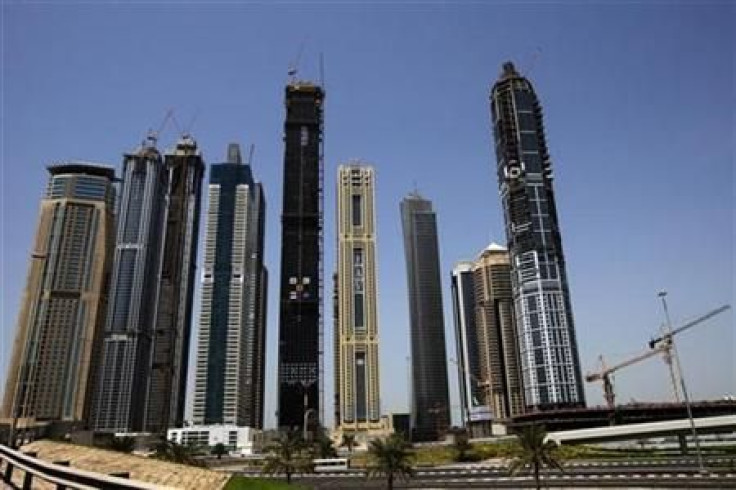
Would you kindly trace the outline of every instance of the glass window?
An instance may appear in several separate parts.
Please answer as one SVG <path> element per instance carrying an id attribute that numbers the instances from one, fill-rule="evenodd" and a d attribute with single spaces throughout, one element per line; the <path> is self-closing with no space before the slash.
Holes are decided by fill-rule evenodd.
<path id="1" fill-rule="evenodd" d="M 361 195 L 352 195 L 352 222 L 353 226 L 362 226 L 362 200 Z"/>

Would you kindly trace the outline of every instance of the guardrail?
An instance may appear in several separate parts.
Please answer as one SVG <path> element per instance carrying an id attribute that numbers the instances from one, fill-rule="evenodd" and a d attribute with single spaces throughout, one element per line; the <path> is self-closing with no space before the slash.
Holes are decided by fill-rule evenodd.
<path id="1" fill-rule="evenodd" d="M 34 478 L 56 485 L 57 490 L 76 489 L 86 490 L 91 489 L 130 490 L 148 490 L 161 489 L 160 486 L 142 482 L 130 481 L 127 473 L 117 473 L 106 475 L 69 467 L 69 461 L 49 462 L 37 459 L 35 453 L 24 453 L 0 444 L 0 461 L 4 462 L 5 466 L 1 481 L 13 488 L 19 488 L 13 482 L 13 471 L 17 469 L 23 471 L 23 483 L 21 489 L 33 489 Z"/>

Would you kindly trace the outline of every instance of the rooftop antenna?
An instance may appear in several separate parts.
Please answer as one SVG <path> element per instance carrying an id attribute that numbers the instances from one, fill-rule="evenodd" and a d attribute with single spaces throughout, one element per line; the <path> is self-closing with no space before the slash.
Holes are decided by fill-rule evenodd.
<path id="1" fill-rule="evenodd" d="M 289 68 L 287 73 L 290 78 L 290 83 L 295 83 L 297 79 L 296 76 L 298 72 L 299 63 L 301 59 L 305 46 L 307 40 L 307 36 L 305 36 L 301 43 L 295 59 L 290 63 Z"/>
<path id="2" fill-rule="evenodd" d="M 320 52 L 319 57 L 319 81 L 320 85 L 324 90 L 325 88 L 324 65 L 324 56 L 323 52 Z"/>
<path id="3" fill-rule="evenodd" d="M 255 144 L 253 143 L 251 143 L 249 150 L 249 154 L 248 158 L 247 163 L 249 166 L 252 166 L 254 152 L 255 148 Z"/>

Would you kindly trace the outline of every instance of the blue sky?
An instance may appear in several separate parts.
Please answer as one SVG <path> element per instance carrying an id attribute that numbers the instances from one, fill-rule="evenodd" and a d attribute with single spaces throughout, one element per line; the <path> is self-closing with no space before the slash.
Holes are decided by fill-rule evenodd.
<path id="1" fill-rule="evenodd" d="M 455 357 L 449 282 L 453 263 L 473 257 L 491 241 L 505 242 L 492 153 L 488 94 L 504 60 L 512 60 L 532 79 L 543 105 L 583 371 L 595 368 L 601 352 L 611 362 L 642 351 L 663 320 L 656 292 L 666 287 L 675 325 L 734 299 L 734 5 L 728 2 L 524 3 L 493 2 L 425 3 L 196 3 L 36 3 L 5 1 L 2 8 L 2 206 L 0 380 L 4 380 L 47 164 L 74 158 L 120 165 L 122 153 L 136 147 L 149 128 L 157 128 L 169 107 L 183 126 L 190 124 L 209 164 L 224 160 L 227 142 L 255 143 L 254 175 L 264 183 L 268 205 L 266 261 L 271 273 L 268 319 L 266 423 L 274 423 L 282 163 L 283 90 L 288 66 L 305 42 L 300 68 L 305 78 L 318 78 L 318 53 L 324 53 L 327 94 L 325 122 L 326 278 L 335 266 L 335 175 L 338 164 L 358 157 L 377 169 L 377 200 L 382 402 L 384 412 L 407 409 L 408 309 L 398 203 L 415 186 L 435 204 L 439 226 L 448 357 Z M 683 334 L 677 342 L 693 398 L 716 398 L 736 391 L 736 352 L 733 311 Z M 616 376 L 619 400 L 664 400 L 672 397 L 662 360 L 653 359 Z M 332 400 L 331 307 L 326 307 L 325 401 Z M 588 404 L 603 404 L 599 385 L 587 385 Z M 171 126 L 161 136 L 162 147 L 170 147 L 178 134 Z M 450 365 L 452 403 L 457 406 L 456 371 Z M 324 411 L 331 423 L 332 406 Z"/>

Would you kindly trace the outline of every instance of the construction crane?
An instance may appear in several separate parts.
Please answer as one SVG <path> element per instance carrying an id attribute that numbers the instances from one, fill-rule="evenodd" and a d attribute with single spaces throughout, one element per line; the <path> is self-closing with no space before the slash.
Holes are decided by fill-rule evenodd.
<path id="1" fill-rule="evenodd" d="M 676 400 L 679 401 L 679 394 L 677 386 L 677 376 L 672 365 L 672 337 L 676 334 L 680 333 L 705 321 L 729 309 L 731 305 L 724 305 L 705 314 L 675 329 L 670 332 L 653 339 L 649 343 L 649 350 L 631 358 L 609 367 L 606 366 L 602 355 L 599 357 L 602 367 L 600 371 L 586 374 L 585 378 L 587 382 L 602 381 L 603 385 L 604 395 L 607 405 L 611 409 L 615 408 L 615 396 L 612 379 L 612 374 L 621 369 L 647 359 L 657 354 L 662 353 L 665 362 L 669 368 L 672 383 Z"/>
<path id="2" fill-rule="evenodd" d="M 601 364 L 601 371 L 586 374 L 585 379 L 588 382 L 602 381 L 605 401 L 610 409 L 615 408 L 615 395 L 612 377 L 613 373 L 623 368 L 642 361 L 661 353 L 664 353 L 666 357 L 671 346 L 671 340 L 662 343 L 654 348 L 612 366 L 607 366 L 602 355 L 598 356 Z M 675 376 L 670 362 L 666 361 L 670 367 L 671 376 Z M 676 385 L 674 385 L 676 397 L 678 396 Z"/>

